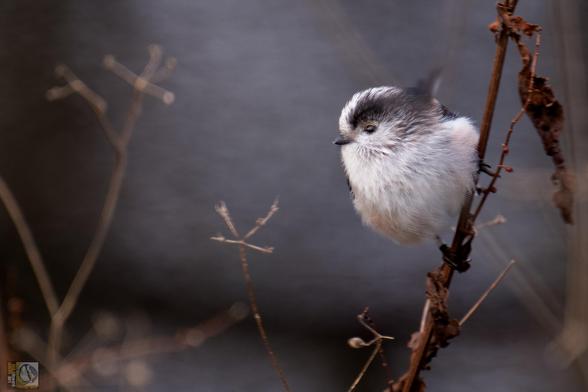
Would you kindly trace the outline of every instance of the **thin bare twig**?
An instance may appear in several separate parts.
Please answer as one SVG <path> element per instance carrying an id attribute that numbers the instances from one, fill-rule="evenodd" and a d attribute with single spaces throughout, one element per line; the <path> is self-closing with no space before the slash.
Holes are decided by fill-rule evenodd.
<path id="1" fill-rule="evenodd" d="M 507 222 L 507 220 L 503 215 L 499 214 L 496 217 L 491 220 L 478 224 L 475 227 L 476 231 L 478 231 L 484 228 L 485 228 L 498 225 L 503 224 Z"/>
<path id="2" fill-rule="evenodd" d="M 243 240 L 234 240 L 226 239 L 225 237 L 221 236 L 213 236 L 215 237 L 210 237 L 210 239 L 215 241 L 222 242 L 230 244 L 241 245 L 263 253 L 267 253 L 268 254 L 273 253 L 274 248 L 272 247 L 262 247 L 248 243 Z"/>
<path id="3" fill-rule="evenodd" d="M 496 279 L 488 288 L 476 302 L 462 318 L 459 323 L 461 327 L 478 309 L 488 296 L 498 285 L 504 278 L 509 271 L 516 262 L 513 258 L 509 263 L 503 271 L 499 275 Z"/>
<path id="4" fill-rule="evenodd" d="M 387 360 L 386 357 L 383 346 L 379 350 L 380 362 L 385 371 L 387 384 L 388 386 L 392 386 L 394 382 L 391 369 Z M 363 317 L 366 323 L 368 323 L 373 329 L 377 331 L 376 325 L 369 315 L 367 306 L 363 313 Z"/>
<path id="5" fill-rule="evenodd" d="M 247 258 L 246 248 L 250 248 L 263 253 L 272 253 L 273 248 L 269 247 L 263 248 L 247 243 L 246 239 L 251 238 L 278 210 L 278 202 L 276 198 L 265 217 L 257 219 L 254 226 L 245 236 L 241 237 L 231 217 L 228 209 L 225 203 L 221 201 L 215 208 L 216 212 L 220 215 L 229 230 L 235 238 L 234 240 L 228 240 L 224 236 L 219 235 L 210 239 L 224 243 L 235 244 L 239 245 L 239 256 L 249 302 L 258 331 L 261 338 L 267 354 L 274 369 L 279 378 L 283 388 L 287 392 L 291 391 L 284 372 L 279 363 L 277 356 L 271 346 L 262 318 L 257 301 L 253 281 L 249 269 L 249 264 Z"/>
<path id="6" fill-rule="evenodd" d="M 382 343 L 384 339 L 393 340 L 395 339 L 392 337 L 383 335 L 376 331 L 374 327 L 370 325 L 371 321 L 368 316 L 368 307 L 362 313 L 357 316 L 359 323 L 373 335 L 372 339 L 368 342 L 363 341 L 363 339 L 356 337 L 350 338 L 348 341 L 349 346 L 353 348 L 362 348 L 371 346 L 375 344 L 375 347 L 368 359 L 351 385 L 348 390 L 348 392 L 353 392 L 364 376 L 377 354 L 381 354 L 383 358 L 382 349 Z M 389 384 L 392 382 L 389 378 Z"/>
<path id="7" fill-rule="evenodd" d="M 218 205 L 215 206 L 215 209 L 218 214 L 222 217 L 224 221 L 232 235 L 236 238 L 240 237 L 240 236 L 230 216 L 229 210 L 228 209 L 226 205 L 222 200 Z"/>
<path id="8" fill-rule="evenodd" d="M 381 348 L 382 342 L 381 338 L 375 342 L 375 346 L 374 349 L 370 355 L 370 356 L 360 371 L 360 372 L 350 387 L 349 386 L 348 392 L 353 392 L 365 374 L 371 364 L 380 350 Z"/>
<path id="9" fill-rule="evenodd" d="M 278 210 L 278 199 L 276 198 L 272 204 L 268 212 L 265 217 L 261 218 L 260 218 L 256 221 L 256 225 L 242 238 L 245 240 L 253 236 L 259 229 L 265 225 Z"/>

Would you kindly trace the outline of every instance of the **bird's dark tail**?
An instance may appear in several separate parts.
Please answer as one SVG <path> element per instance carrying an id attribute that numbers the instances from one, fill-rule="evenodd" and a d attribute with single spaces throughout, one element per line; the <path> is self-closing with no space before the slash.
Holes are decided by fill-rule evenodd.
<path id="1" fill-rule="evenodd" d="M 436 67 L 430 71 L 427 77 L 418 80 L 414 89 L 416 93 L 432 97 L 436 96 L 441 83 L 442 67 Z"/>

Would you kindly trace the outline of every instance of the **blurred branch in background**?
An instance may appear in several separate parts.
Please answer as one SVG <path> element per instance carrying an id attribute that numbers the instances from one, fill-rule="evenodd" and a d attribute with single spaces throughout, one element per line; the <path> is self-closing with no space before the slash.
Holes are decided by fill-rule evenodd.
<path id="1" fill-rule="evenodd" d="M 52 366 L 44 360 L 44 352 L 48 349 L 44 341 L 31 329 L 24 327 L 18 330 L 13 339 L 17 348 L 27 353 L 33 358 L 44 364 L 49 372 L 61 387 L 67 390 L 75 390 L 92 387 L 91 382 L 84 376 L 91 372 L 110 381 L 116 376 L 122 376 L 124 386 L 145 387 L 152 378 L 152 373 L 145 359 L 150 357 L 199 347 L 209 339 L 218 335 L 245 318 L 248 314 L 247 305 L 237 301 L 232 306 L 207 320 L 188 328 L 180 329 L 172 336 L 146 336 L 130 337 L 139 330 L 145 329 L 148 321 L 129 322 L 125 329 L 120 320 L 111 314 L 103 313 L 95 317 L 92 328 L 87 337 L 72 348 L 71 354 L 61 359 L 56 366 Z M 121 340 L 116 344 L 112 343 Z"/>
<path id="2" fill-rule="evenodd" d="M 11 358 L 10 351 L 8 343 L 8 329 L 6 323 L 6 316 L 5 309 L 0 309 L 0 358 Z M 7 368 L 4 364 L 0 364 L 0 379 L 4 380 L 8 380 Z M 6 302 L 4 297 L 4 293 L 0 292 L 0 304 L 5 304 Z"/>
<path id="3" fill-rule="evenodd" d="M 588 160 L 586 154 L 588 147 L 588 138 L 586 132 L 588 128 L 588 116 L 584 110 L 588 105 L 588 91 L 586 75 L 586 54 L 581 35 L 584 30 L 584 16 L 575 11 L 579 9 L 579 2 L 575 0 L 551 1 L 550 13 L 559 39 L 555 47 L 558 52 L 560 81 L 564 88 L 564 98 L 567 120 L 567 142 L 563 147 L 571 159 L 571 165 L 577 175 L 578 184 L 584 197 L 577 198 L 575 205 L 574 214 L 576 224 L 568 232 L 568 262 L 564 322 L 558 338 L 552 343 L 552 351 L 558 352 L 564 366 L 576 365 L 582 374 L 584 383 L 588 388 L 588 286 L 586 282 L 588 275 L 588 243 L 586 236 L 588 213 L 586 206 L 586 195 L 588 180 Z"/>
<path id="4" fill-rule="evenodd" d="M 127 148 L 141 110 L 144 94 L 154 95 L 167 104 L 172 104 L 174 95 L 152 84 L 151 80 L 160 69 L 162 57 L 162 51 L 159 46 L 153 45 L 149 47 L 150 58 L 143 71 L 140 75 L 136 75 L 117 62 L 113 56 L 105 56 L 104 66 L 133 86 L 133 95 L 123 127 L 120 131 L 116 130 L 107 116 L 107 104 L 103 99 L 87 87 L 73 72 L 63 65 L 57 67 L 56 73 L 68 83 L 64 86 L 51 88 L 47 93 L 48 100 L 61 99 L 73 93 L 77 93 L 85 99 L 94 111 L 115 153 L 115 164 L 112 171 L 106 196 L 95 233 L 79 268 L 59 308 L 52 314 L 48 345 L 48 362 L 55 367 L 60 350 L 64 325 L 76 306 L 79 296 L 93 269 L 104 244 L 108 232 L 110 228 L 119 197 L 127 164 Z"/>
<path id="5" fill-rule="evenodd" d="M 56 68 L 56 74 L 65 80 L 66 85 L 49 89 L 46 96 L 50 100 L 62 99 L 72 94 L 78 94 L 85 99 L 94 112 L 115 154 L 115 163 L 112 171 L 106 196 L 94 235 L 83 259 L 63 300 L 59 301 L 44 261 L 21 209 L 7 184 L 0 177 L 0 197 L 17 230 L 42 293 L 51 317 L 49 337 L 45 352 L 40 359 L 52 373 L 59 369 L 63 330 L 68 319 L 75 308 L 81 293 L 94 268 L 108 234 L 119 198 L 127 164 L 127 147 L 140 114 L 144 95 L 151 95 L 161 100 L 166 104 L 172 104 L 175 95 L 152 83 L 156 80 L 162 80 L 169 76 L 175 66 L 175 59 L 168 60 L 162 67 L 162 51 L 159 46 L 153 45 L 149 47 L 150 59 L 139 76 L 135 74 L 119 63 L 110 55 L 105 57 L 104 66 L 133 87 L 131 103 L 124 123 L 120 131 L 114 127 L 107 115 L 107 102 L 87 86 L 66 65 L 61 65 Z"/>

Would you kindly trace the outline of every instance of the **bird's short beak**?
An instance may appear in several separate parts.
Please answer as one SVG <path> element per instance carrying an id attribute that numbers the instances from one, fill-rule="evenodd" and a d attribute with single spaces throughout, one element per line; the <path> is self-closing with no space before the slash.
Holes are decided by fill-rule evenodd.
<path id="1" fill-rule="evenodd" d="M 333 143 L 340 146 L 348 144 L 352 142 L 352 140 L 344 138 L 345 137 L 340 136 L 340 137 L 334 140 Z"/>

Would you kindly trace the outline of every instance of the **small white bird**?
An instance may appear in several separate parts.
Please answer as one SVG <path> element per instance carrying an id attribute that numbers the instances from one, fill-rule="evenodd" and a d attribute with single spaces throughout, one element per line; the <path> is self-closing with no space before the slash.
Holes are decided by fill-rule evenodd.
<path id="1" fill-rule="evenodd" d="M 459 212 L 467 193 L 473 191 L 475 186 L 474 180 L 479 167 L 476 149 L 478 138 L 477 130 L 468 118 L 455 115 L 446 108 L 424 88 L 401 89 L 394 87 L 377 87 L 356 93 L 344 107 L 339 120 L 340 137 L 333 142 L 341 147 L 342 161 L 352 195 L 354 206 L 365 224 L 400 244 L 411 244 L 438 237 L 441 232 L 449 226 L 448 219 Z"/>

